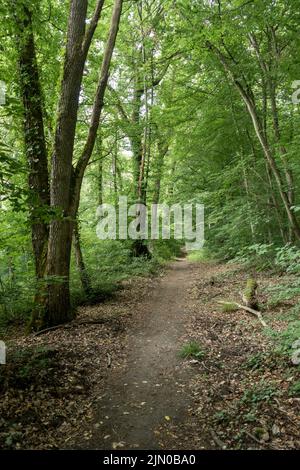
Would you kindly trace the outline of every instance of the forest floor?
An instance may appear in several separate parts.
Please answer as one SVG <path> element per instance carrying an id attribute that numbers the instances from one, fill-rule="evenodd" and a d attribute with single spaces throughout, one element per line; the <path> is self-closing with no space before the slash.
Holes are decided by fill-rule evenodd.
<path id="1" fill-rule="evenodd" d="M 91 449 L 291 449 L 300 448 L 299 395 L 291 394 L 291 387 L 299 378 L 299 368 L 292 365 L 288 357 L 276 352 L 276 343 L 270 332 L 282 332 L 288 325 L 286 314 L 299 298 L 268 307 L 267 289 L 279 283 L 292 283 L 291 277 L 284 279 L 265 273 L 256 274 L 260 289 L 260 302 L 265 306 L 263 314 L 269 328 L 264 329 L 254 316 L 244 311 L 222 312 L 218 300 L 234 300 L 240 302 L 240 294 L 250 273 L 238 266 L 209 263 L 195 263 L 182 259 L 174 261 L 161 275 L 124 281 L 114 299 L 98 305 L 80 308 L 77 319 L 69 326 L 40 335 L 20 336 L 7 340 L 8 350 L 7 365 L 0 370 L 0 448 L 31 449 L 74 448 Z M 179 354 L 192 340 L 199 345 L 198 355 L 184 359 Z"/>

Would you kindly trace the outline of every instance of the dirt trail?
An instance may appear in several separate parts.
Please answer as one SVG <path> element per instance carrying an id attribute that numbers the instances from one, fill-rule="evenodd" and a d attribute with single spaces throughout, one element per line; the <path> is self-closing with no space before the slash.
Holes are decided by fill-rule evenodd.
<path id="1" fill-rule="evenodd" d="M 185 311 L 185 294 L 190 286 L 193 279 L 193 264 L 183 259 L 173 263 L 168 272 L 147 302 L 142 305 L 142 312 L 137 312 L 140 319 L 136 328 L 130 333 L 128 342 L 129 348 L 126 372 L 121 373 L 114 369 L 107 385 L 107 393 L 99 404 L 99 408 L 96 413 L 95 431 L 88 443 L 88 448 L 105 449 L 113 448 L 132 449 L 158 449 L 164 446 L 163 442 L 165 433 L 161 428 L 168 424 L 169 429 L 178 428 L 185 423 L 188 411 L 189 395 L 186 389 L 187 380 L 191 370 L 183 366 L 183 361 L 177 356 L 182 344 L 179 337 L 184 333 Z M 83 445 L 87 449 L 87 442 Z"/>

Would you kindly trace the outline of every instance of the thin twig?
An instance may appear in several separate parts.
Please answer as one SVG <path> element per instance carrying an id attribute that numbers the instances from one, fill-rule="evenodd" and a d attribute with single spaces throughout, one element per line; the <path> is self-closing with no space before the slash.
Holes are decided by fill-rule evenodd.
<path id="1" fill-rule="evenodd" d="M 242 309 L 256 316 L 264 327 L 267 327 L 267 325 L 262 316 L 261 312 L 255 310 L 251 308 L 244 305 L 239 304 L 235 302 L 232 302 L 218 301 L 218 303 L 223 304 L 227 304 L 229 303 L 235 305 L 237 308 Z"/>
<path id="2" fill-rule="evenodd" d="M 107 368 L 110 368 L 111 366 L 112 358 L 111 360 L 111 356 L 108 352 L 107 354 Z"/>
<path id="3" fill-rule="evenodd" d="M 216 432 L 212 429 L 210 429 L 210 433 L 215 443 L 223 450 L 225 450 L 227 447 L 225 443 L 219 438 Z"/>

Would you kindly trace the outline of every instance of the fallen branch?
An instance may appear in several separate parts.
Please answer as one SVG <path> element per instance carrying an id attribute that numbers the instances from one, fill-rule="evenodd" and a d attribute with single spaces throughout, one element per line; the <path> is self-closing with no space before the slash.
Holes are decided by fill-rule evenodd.
<path id="1" fill-rule="evenodd" d="M 74 324 L 80 325 L 93 324 L 99 324 L 110 323 L 114 321 L 116 319 L 112 318 L 99 318 L 101 319 L 90 320 L 86 320 L 74 322 Z"/>
<path id="2" fill-rule="evenodd" d="M 44 334 L 48 332 L 53 331 L 60 329 L 69 329 L 75 326 L 84 325 L 91 325 L 95 324 L 95 325 L 99 324 L 110 323 L 115 319 L 112 318 L 99 318 L 101 319 L 87 320 L 75 321 L 65 324 L 58 325 L 46 328 L 41 330 L 34 333 L 33 336 L 38 336 Z"/>
<path id="3" fill-rule="evenodd" d="M 60 324 L 62 325 L 58 325 L 46 328 L 38 331 L 34 333 L 33 334 L 34 337 L 41 335 L 45 333 L 59 329 L 64 329 L 71 328 L 71 325 L 69 324 Z"/>
<path id="4" fill-rule="evenodd" d="M 220 439 L 216 432 L 212 429 L 210 429 L 210 433 L 215 443 L 223 450 L 225 450 L 227 447 L 225 443 Z"/>
<path id="5" fill-rule="evenodd" d="M 239 304 L 235 302 L 230 302 L 231 304 L 236 305 L 237 308 L 242 309 L 256 316 L 261 323 L 264 327 L 267 327 L 267 325 L 262 316 L 261 312 L 255 310 L 251 308 L 244 305 Z M 218 303 L 222 304 L 226 304 L 229 302 L 222 301 L 218 301 Z"/>
<path id="6" fill-rule="evenodd" d="M 254 435 L 246 430 L 243 431 L 243 432 L 256 442 L 262 446 L 271 448 L 272 449 L 276 449 L 276 447 L 270 443 L 257 439 Z"/>
<path id="7" fill-rule="evenodd" d="M 107 368 L 110 368 L 111 366 L 112 358 L 111 360 L 111 356 L 108 352 L 107 354 Z"/>
<path id="8" fill-rule="evenodd" d="M 253 440 L 259 444 L 265 446 L 267 445 L 267 443 L 263 441 L 262 441 L 257 438 L 251 433 L 246 430 L 244 430 L 244 433 L 248 436 Z"/>

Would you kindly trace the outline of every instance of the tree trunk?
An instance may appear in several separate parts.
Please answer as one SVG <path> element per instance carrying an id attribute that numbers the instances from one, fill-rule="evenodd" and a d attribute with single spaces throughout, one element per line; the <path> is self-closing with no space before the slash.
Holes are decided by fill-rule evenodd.
<path id="1" fill-rule="evenodd" d="M 146 204 L 146 196 L 144 188 L 144 174 L 145 152 L 145 141 L 142 134 L 140 118 L 142 105 L 142 97 L 144 93 L 144 84 L 140 76 L 139 70 L 137 70 L 135 77 L 135 83 L 133 99 L 132 128 L 130 138 L 133 155 L 133 159 L 134 169 L 133 173 L 134 185 L 134 194 L 136 203 Z M 132 247 L 132 255 L 135 257 L 139 257 L 143 256 L 147 257 L 151 257 L 151 254 L 145 241 L 141 239 L 133 240 Z M 137 68 L 140 68 L 140 63 L 138 63 Z M 142 59 L 142 53 L 141 55 L 141 61 Z M 145 139 L 145 132 L 144 137 Z"/>
<path id="2" fill-rule="evenodd" d="M 49 281 L 47 305 L 45 311 L 44 322 L 46 326 L 53 326 L 70 320 L 73 315 L 71 308 L 69 282 L 72 236 L 80 199 L 80 191 L 85 170 L 93 151 L 98 130 L 110 65 L 118 29 L 122 7 L 122 0 L 115 0 L 110 29 L 102 62 L 100 74 L 95 97 L 87 140 L 75 170 L 72 164 L 79 98 L 84 66 L 91 41 L 102 8 L 103 2 L 99 0 L 92 20 L 87 31 L 85 31 L 86 22 L 87 0 L 72 0 L 70 8 L 66 50 L 60 98 L 52 164 L 51 187 L 51 205 L 57 212 L 55 219 L 51 221 L 49 238 L 47 264 L 47 274 Z"/>
<path id="3" fill-rule="evenodd" d="M 265 60 L 262 54 L 255 34 L 251 33 L 249 35 L 250 42 L 255 51 L 258 62 L 262 72 L 262 78 L 264 85 L 268 91 L 271 105 L 271 113 L 275 142 L 279 148 L 279 153 L 283 166 L 284 175 L 288 189 L 287 194 L 290 207 L 294 205 L 294 180 L 292 171 L 289 167 L 287 159 L 287 151 L 285 147 L 281 142 L 281 133 L 278 109 L 276 97 L 278 63 L 280 56 L 277 46 L 276 32 L 272 26 L 267 26 L 265 32 L 268 41 L 269 57 L 268 64 Z M 290 240 L 291 242 L 293 237 L 292 235 L 293 231 L 290 229 Z M 266 127 L 264 133 L 267 139 Z M 266 96 L 266 92 L 264 92 L 264 96 Z"/>
<path id="4" fill-rule="evenodd" d="M 142 195 L 141 191 L 140 182 L 141 167 L 143 159 L 143 152 L 142 135 L 140 125 L 140 113 L 141 113 L 143 89 L 141 87 L 141 81 L 138 73 L 136 73 L 135 80 L 135 86 L 133 98 L 133 111 L 132 115 L 130 137 L 131 147 L 133 155 L 133 163 L 134 167 L 133 169 L 134 189 L 135 197 L 137 202 L 141 202 Z"/>
<path id="5" fill-rule="evenodd" d="M 84 292 L 87 297 L 91 294 L 92 290 L 92 286 L 91 279 L 85 265 L 81 247 L 81 241 L 79 227 L 78 220 L 74 223 L 73 238 L 73 243 L 76 263 L 79 273 L 82 286 Z"/>
<path id="6" fill-rule="evenodd" d="M 70 259 L 73 228 L 73 215 L 70 210 L 71 204 L 71 193 L 72 163 L 79 98 L 85 60 L 82 51 L 82 46 L 85 36 L 85 30 L 87 7 L 87 0 L 72 0 L 70 6 L 67 40 L 64 67 L 58 111 L 58 116 L 52 161 L 51 186 L 51 206 L 57 210 L 57 214 L 51 222 L 50 227 L 47 262 L 47 276 L 49 280 L 47 305 L 45 315 L 45 326 L 51 326 L 68 321 L 72 318 L 70 299 L 69 282 Z"/>
<path id="7" fill-rule="evenodd" d="M 49 212 L 50 198 L 49 187 L 48 158 L 44 130 L 42 97 L 36 55 L 31 12 L 25 5 L 21 5 L 21 17 L 16 19 L 18 34 L 19 81 L 23 104 L 24 116 L 24 137 L 25 149 L 29 170 L 28 182 L 29 188 L 29 205 L 32 243 L 37 284 L 34 303 L 35 307 L 32 313 L 29 329 L 38 324 L 40 311 L 45 301 L 45 286 L 41 285 L 46 269 L 47 251 L 49 230 L 47 221 Z"/>
<path id="8" fill-rule="evenodd" d="M 30 212 L 32 231 L 32 241 L 35 264 L 36 278 L 40 279 L 44 276 L 46 264 L 46 258 L 48 238 L 48 226 L 46 222 L 50 200 L 49 190 L 47 152 L 45 139 L 43 119 L 42 98 L 36 56 L 35 45 L 32 26 L 31 12 L 24 6 L 22 10 L 24 15 L 22 21 L 17 19 L 19 30 L 18 45 L 19 55 L 19 76 L 24 112 L 24 130 L 25 150 L 29 167 Z"/>
<path id="9" fill-rule="evenodd" d="M 97 178 L 98 185 L 97 183 L 98 189 L 98 205 L 102 205 L 103 203 L 103 161 L 102 157 L 99 161 L 98 166 L 98 180 Z"/>
<path id="10" fill-rule="evenodd" d="M 256 134 L 261 145 L 265 156 L 276 181 L 280 195 L 284 205 L 288 218 L 290 226 L 294 234 L 298 241 L 300 241 L 300 228 L 297 220 L 295 215 L 291 209 L 290 203 L 288 195 L 284 189 L 284 185 L 279 171 L 277 167 L 275 159 L 270 150 L 266 137 L 263 133 L 255 106 L 243 90 L 239 90 L 246 104 L 254 126 Z"/>
<path id="11" fill-rule="evenodd" d="M 290 227 L 296 239 L 300 242 L 300 229 L 297 218 L 291 208 L 288 195 L 284 188 L 284 186 L 280 172 L 278 168 L 274 157 L 269 146 L 267 137 L 263 131 L 263 127 L 257 112 L 253 94 L 248 83 L 244 87 L 230 67 L 226 58 L 218 48 L 208 41 L 207 45 L 210 50 L 214 51 L 228 76 L 229 76 L 244 102 L 247 108 L 247 110 L 251 118 L 256 135 L 259 141 L 266 159 L 269 165 L 277 185 L 288 219 Z"/>
<path id="12" fill-rule="evenodd" d="M 117 171 L 118 163 L 118 132 L 116 129 L 114 146 L 112 158 L 112 164 L 113 184 L 113 189 L 114 203 L 115 207 L 117 207 L 118 199 L 118 192 L 117 175 L 118 169 Z"/>
<path id="13" fill-rule="evenodd" d="M 158 152 L 157 171 L 155 179 L 154 187 L 153 204 L 158 204 L 160 199 L 161 180 L 163 171 L 164 164 L 164 160 L 169 148 L 169 143 L 165 142 L 163 138 L 159 137 L 158 145 L 157 146 Z"/>
<path id="14" fill-rule="evenodd" d="M 272 176 L 270 168 L 268 163 L 266 160 L 265 164 L 266 168 L 266 172 L 269 186 L 269 198 L 275 210 L 278 225 L 281 236 L 283 242 L 286 243 L 287 241 L 284 231 L 282 222 L 281 218 L 280 209 L 276 196 L 276 192 L 275 194 L 272 181 Z"/>

